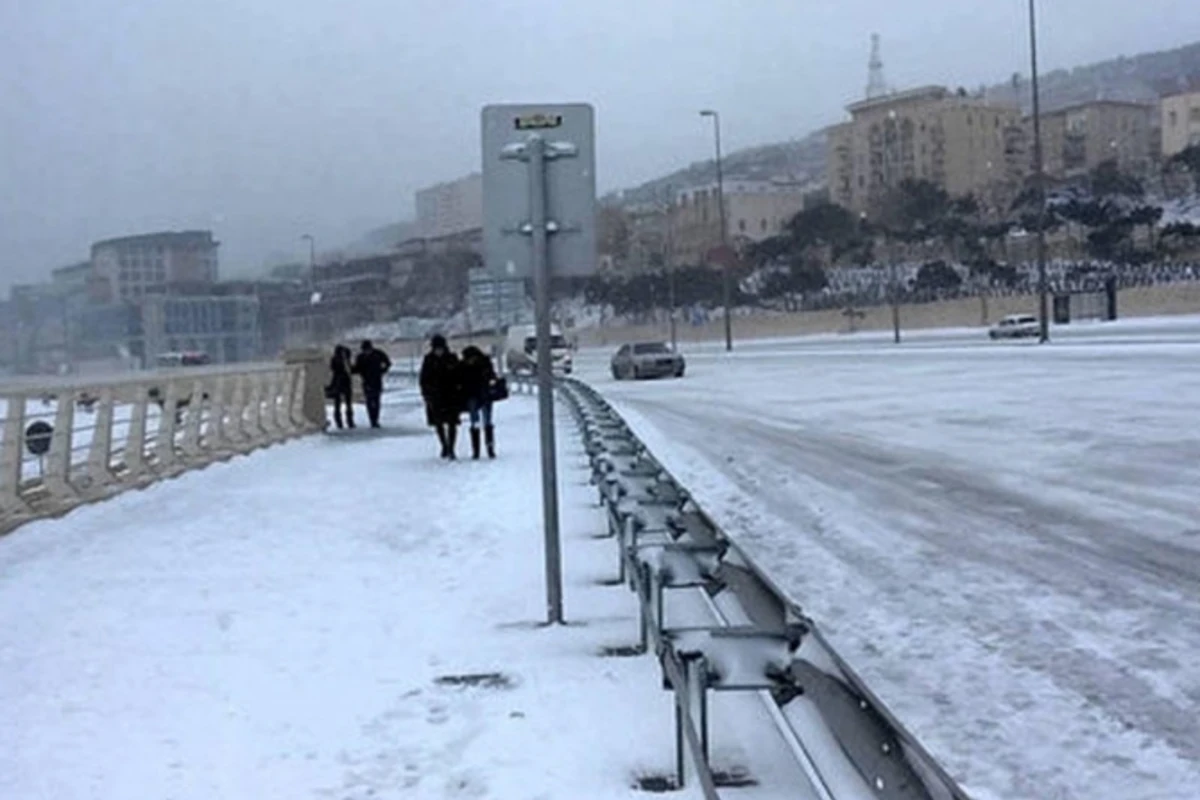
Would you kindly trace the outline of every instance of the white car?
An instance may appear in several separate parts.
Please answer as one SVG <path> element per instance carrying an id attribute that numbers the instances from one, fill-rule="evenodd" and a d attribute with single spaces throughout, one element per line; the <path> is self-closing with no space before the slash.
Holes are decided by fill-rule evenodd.
<path id="1" fill-rule="evenodd" d="M 537 334 L 535 325 L 518 325 L 508 328 L 504 348 L 504 359 L 506 370 L 511 375 L 535 374 L 537 366 Z M 571 374 L 573 370 L 573 353 L 571 347 L 556 325 L 551 325 L 551 368 L 555 373 Z"/>
<path id="2" fill-rule="evenodd" d="M 994 340 L 1005 338 L 1027 338 L 1040 336 L 1040 322 L 1036 316 L 1028 314 L 1017 314 L 1003 317 L 998 323 L 990 328 L 989 337 Z"/>

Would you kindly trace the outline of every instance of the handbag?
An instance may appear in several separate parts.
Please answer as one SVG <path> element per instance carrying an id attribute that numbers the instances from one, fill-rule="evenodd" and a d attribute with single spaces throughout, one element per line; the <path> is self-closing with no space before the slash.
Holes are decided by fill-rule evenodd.
<path id="1" fill-rule="evenodd" d="M 487 397 L 490 402 L 499 402 L 509 398 L 509 390 L 506 377 L 497 377 L 488 384 L 487 391 Z"/>

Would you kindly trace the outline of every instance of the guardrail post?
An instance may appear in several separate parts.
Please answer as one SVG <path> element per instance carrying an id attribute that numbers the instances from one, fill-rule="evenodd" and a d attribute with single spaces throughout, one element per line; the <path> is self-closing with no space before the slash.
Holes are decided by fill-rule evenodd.
<path id="1" fill-rule="evenodd" d="M 268 412 L 265 419 L 265 426 L 269 433 L 269 439 L 273 443 L 285 440 L 287 433 L 284 410 L 287 406 L 288 392 L 287 393 L 288 379 L 287 372 L 282 369 L 270 373 L 268 394 L 269 398 Z"/>
<path id="2" fill-rule="evenodd" d="M 617 537 L 618 549 L 618 581 L 624 584 L 627 578 L 627 559 L 635 541 L 632 529 L 634 522 L 634 515 L 630 514 L 626 516 Z"/>
<path id="3" fill-rule="evenodd" d="M 174 468 L 176 460 L 175 437 L 177 427 L 178 405 L 180 400 L 179 385 L 175 379 L 169 379 L 166 385 L 165 396 L 160 387 L 160 412 L 159 423 L 154 451 L 155 455 L 155 465 L 158 470 L 170 472 Z"/>
<path id="4" fill-rule="evenodd" d="M 208 402 L 205 398 L 206 392 L 206 384 L 202 379 L 198 379 L 192 385 L 190 400 L 185 410 L 185 421 L 180 448 L 184 459 L 190 463 L 195 463 L 201 460 L 200 431 L 204 415 Z"/>
<path id="5" fill-rule="evenodd" d="M 225 436 L 224 420 L 226 411 L 226 396 L 229 390 L 227 378 L 223 375 L 218 375 L 215 379 L 209 404 L 205 429 L 202 435 L 202 445 L 216 458 L 227 449 L 227 442 Z"/>
<path id="6" fill-rule="evenodd" d="M 642 653 L 647 653 L 650 649 L 650 627 L 649 618 L 654 612 L 651 599 L 652 570 L 650 565 L 643 562 L 638 567 L 640 578 L 636 587 L 640 609 L 639 618 L 639 647 Z"/>
<path id="7" fill-rule="evenodd" d="M 222 423 L 223 440 L 235 450 L 240 450 L 245 440 L 244 424 L 245 418 L 245 403 L 244 376 L 236 375 L 233 379 L 233 386 L 230 399 Z"/>
<path id="8" fill-rule="evenodd" d="M 18 395 L 6 398 L 6 410 L 2 444 L 0 444 L 0 512 L 7 514 L 24 512 L 30 510 L 20 493 L 22 471 L 24 436 L 25 397 Z"/>
<path id="9" fill-rule="evenodd" d="M 75 402 L 74 393 L 65 391 L 58 394 L 55 420 L 50 449 L 46 459 L 46 471 L 43 477 L 43 483 L 53 500 L 60 502 L 67 502 L 77 495 L 70 483 Z"/>
<path id="10" fill-rule="evenodd" d="M 288 386 L 289 398 L 288 409 L 289 431 L 293 436 L 302 433 L 305 427 L 304 405 L 305 401 L 305 371 L 302 367 L 293 365 L 288 367 L 289 371 L 289 382 Z"/>
<path id="11" fill-rule="evenodd" d="M 123 459 L 127 480 L 136 481 L 141 479 L 146 470 L 146 435 L 149 398 L 145 386 L 137 386 L 131 412 L 131 416 L 124 448 Z"/>
<path id="12" fill-rule="evenodd" d="M 299 368 L 301 372 L 302 389 L 300 393 L 301 397 L 301 405 L 302 429 L 313 430 L 323 430 L 327 425 L 325 388 L 325 379 L 328 368 L 325 362 L 325 353 L 317 348 L 291 351 L 285 355 L 285 363 Z"/>
<path id="13" fill-rule="evenodd" d="M 244 431 L 247 435 L 247 449 L 255 449 L 261 444 L 264 437 L 261 423 L 263 395 L 263 376 L 258 374 L 248 376 L 249 386 L 247 405 L 249 413 L 245 418 Z"/>
<path id="14" fill-rule="evenodd" d="M 701 753 L 693 755 L 694 759 L 688 759 L 682 751 L 677 756 L 677 764 L 682 767 L 678 776 L 680 788 L 689 785 L 692 780 L 699 781 L 698 765 L 695 760 L 700 760 L 706 767 L 709 763 L 709 744 L 707 694 L 707 662 L 704 656 L 698 653 L 679 654 L 682 662 L 683 686 L 681 690 L 688 717 L 698 727 L 701 741 Z M 682 743 L 684 738 L 681 728 L 677 733 L 677 742 Z M 682 724 L 682 715 L 676 719 Z"/>
<path id="15" fill-rule="evenodd" d="M 96 494 L 103 494 L 105 489 L 115 482 L 111 466 L 115 396 L 113 388 L 105 388 L 100 393 L 95 414 L 95 425 L 89 452 L 88 471 L 90 481 L 89 492 Z"/>

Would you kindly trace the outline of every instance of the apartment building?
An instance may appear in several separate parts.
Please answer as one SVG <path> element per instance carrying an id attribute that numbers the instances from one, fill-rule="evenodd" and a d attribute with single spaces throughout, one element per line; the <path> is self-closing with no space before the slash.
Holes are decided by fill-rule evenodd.
<path id="1" fill-rule="evenodd" d="M 1191 146 L 1200 146 L 1200 87 L 1190 91 L 1166 95 L 1161 99 L 1161 120 L 1162 154 L 1164 158 L 1171 158 Z"/>
<path id="2" fill-rule="evenodd" d="M 932 181 L 953 196 L 973 195 L 988 204 L 1000 205 L 1026 170 L 1022 145 L 1022 122 L 1019 107 L 997 104 L 961 91 L 954 93 L 943 87 L 930 86 L 864 100 L 846 107 L 852 119 L 829 129 L 827 176 L 831 201 L 857 212 L 869 212 L 885 193 L 907 179 Z"/>
<path id="3" fill-rule="evenodd" d="M 418 190 L 415 194 L 415 201 L 417 220 L 417 236 L 426 239 L 437 239 L 459 235 L 482 227 L 483 206 L 482 185 L 482 174 L 474 173 L 463 178 Z"/>
<path id="4" fill-rule="evenodd" d="M 807 187 L 793 182 L 731 180 L 724 182 L 724 194 L 727 242 L 736 250 L 742 251 L 751 244 L 782 233 L 788 221 L 804 207 Z M 715 183 L 710 185 L 695 187 L 678 192 L 669 210 L 667 224 L 668 262 L 672 267 L 705 264 L 712 250 L 720 245 L 722 241 L 717 187 Z"/>
<path id="5" fill-rule="evenodd" d="M 1065 179 L 1085 175 L 1104 162 L 1115 160 L 1122 171 L 1140 174 L 1148 170 L 1151 161 L 1153 132 L 1152 123 L 1153 108 L 1148 105 L 1122 101 L 1099 100 L 1055 110 L 1042 115 L 1042 132 L 1045 172 L 1050 178 Z M 1032 120 L 1026 119 L 1026 127 L 1031 136 Z"/>
<path id="6" fill-rule="evenodd" d="M 93 277 L 101 283 L 103 297 L 94 298 L 104 302 L 136 301 L 152 291 L 174 285 L 202 285 L 215 283 L 218 278 L 218 244 L 210 231 L 183 231 L 179 232 L 163 232 L 110 239 L 93 244 L 91 250 L 91 266 Z"/>

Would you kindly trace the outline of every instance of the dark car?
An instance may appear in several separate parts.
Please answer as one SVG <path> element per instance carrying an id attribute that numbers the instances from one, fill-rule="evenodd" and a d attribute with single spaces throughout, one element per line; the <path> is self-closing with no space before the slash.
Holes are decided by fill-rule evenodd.
<path id="1" fill-rule="evenodd" d="M 613 376 L 616 380 L 661 377 L 681 377 L 685 374 L 686 364 L 684 357 L 670 348 L 667 344 L 658 342 L 624 344 L 612 358 L 611 367 Z"/>

